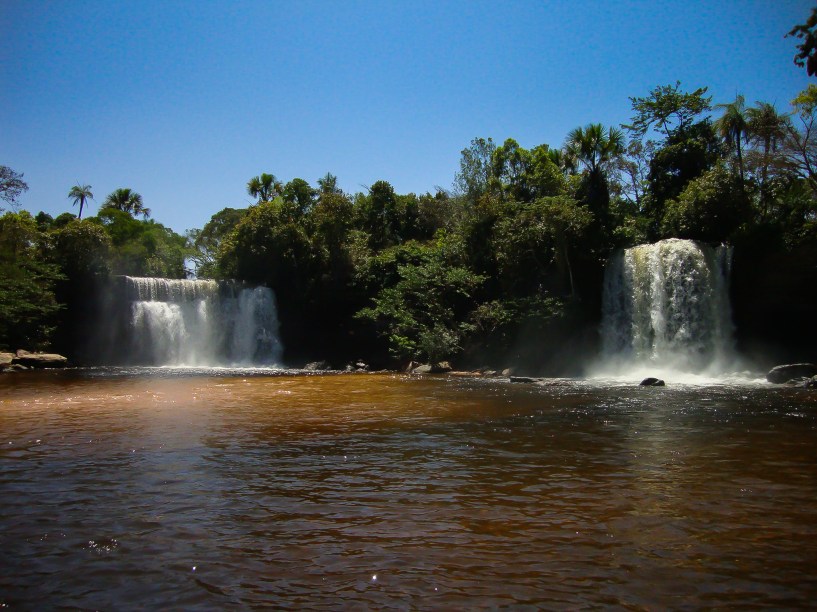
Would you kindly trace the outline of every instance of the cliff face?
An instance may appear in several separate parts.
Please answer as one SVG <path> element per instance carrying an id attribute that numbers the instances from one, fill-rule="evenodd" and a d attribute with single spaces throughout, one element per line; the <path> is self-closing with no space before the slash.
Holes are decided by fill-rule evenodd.
<path id="1" fill-rule="evenodd" d="M 769 362 L 786 362 L 815 359 L 817 355 L 817 245 L 806 244 L 789 251 L 769 251 L 758 245 L 754 248 L 744 246 L 735 250 L 732 278 L 732 306 L 739 350 Z"/>

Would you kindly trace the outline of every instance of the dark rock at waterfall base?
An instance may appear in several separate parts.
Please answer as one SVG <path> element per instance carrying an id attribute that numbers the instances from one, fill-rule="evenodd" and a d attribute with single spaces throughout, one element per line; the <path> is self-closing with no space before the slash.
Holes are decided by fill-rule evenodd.
<path id="1" fill-rule="evenodd" d="M 370 366 L 362 360 L 357 360 L 353 362 L 346 365 L 344 369 L 347 372 L 365 372 L 370 370 Z"/>
<path id="2" fill-rule="evenodd" d="M 777 384 L 783 384 L 793 379 L 804 378 L 808 378 L 817 375 L 817 364 L 811 363 L 799 363 L 795 364 L 789 364 L 777 366 L 771 369 L 766 376 L 767 381 Z"/>
<path id="3" fill-rule="evenodd" d="M 417 365 L 416 362 L 411 362 L 406 371 L 410 373 L 418 374 L 439 373 L 451 372 L 452 368 L 449 362 L 444 361 L 438 363 Z"/>
<path id="4" fill-rule="evenodd" d="M 665 382 L 664 380 L 652 377 L 649 377 L 642 380 L 639 385 L 642 386 L 665 386 Z"/>
<path id="5" fill-rule="evenodd" d="M 812 389 L 817 390 L 817 375 L 815 375 L 808 379 L 804 382 L 804 387 L 808 389 Z"/>
<path id="6" fill-rule="evenodd" d="M 517 376 L 510 376 L 509 378 L 510 382 L 515 383 L 534 383 L 540 381 L 541 379 L 533 377 Z"/>
<path id="7" fill-rule="evenodd" d="M 332 369 L 330 364 L 326 361 L 316 361 L 314 362 L 310 362 L 305 365 L 303 369 L 309 371 L 326 371 Z"/>

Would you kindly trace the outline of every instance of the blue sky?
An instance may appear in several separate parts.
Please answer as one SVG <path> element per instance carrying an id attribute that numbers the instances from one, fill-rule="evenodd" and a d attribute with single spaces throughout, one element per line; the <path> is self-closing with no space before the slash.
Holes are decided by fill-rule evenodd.
<path id="1" fill-rule="evenodd" d="M 715 102 L 727 102 L 742 92 L 749 104 L 762 99 L 788 111 L 788 101 L 810 82 L 805 72 L 792 64 L 796 41 L 783 35 L 807 17 L 814 3 L 798 0 L 539 2 L 379 1 L 341 2 L 1 0 L 0 9 L 0 162 L 23 174 L 31 189 L 20 199 L 23 209 L 57 214 L 73 210 L 66 194 L 75 183 L 90 184 L 96 197 L 91 213 L 114 188 L 129 187 L 141 193 L 156 220 L 178 231 L 201 226 L 220 208 L 247 206 L 246 181 L 264 171 L 285 181 L 299 176 L 313 184 L 328 171 L 338 176 L 341 188 L 354 193 L 380 179 L 389 180 L 399 193 L 433 191 L 435 186 L 450 187 L 463 149 L 473 137 L 514 138 L 523 146 L 561 145 L 568 130 L 591 122 L 618 125 L 631 119 L 630 96 L 646 96 L 653 87 L 681 80 L 684 90 L 708 85 Z"/>

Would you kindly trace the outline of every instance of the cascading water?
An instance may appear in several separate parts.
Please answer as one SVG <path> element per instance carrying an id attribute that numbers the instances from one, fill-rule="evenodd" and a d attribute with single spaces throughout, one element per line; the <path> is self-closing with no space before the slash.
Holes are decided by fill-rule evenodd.
<path id="1" fill-rule="evenodd" d="M 282 347 L 278 337 L 278 320 L 273 292 L 267 287 L 249 288 L 230 281 L 198 280 L 178 280 L 155 278 L 124 277 L 125 290 L 130 310 L 127 335 L 130 353 L 127 357 L 127 362 L 154 365 L 219 366 L 275 365 L 280 362 Z"/>
<path id="2" fill-rule="evenodd" d="M 714 248 L 688 240 L 669 239 L 652 244 L 633 247 L 617 253 L 610 261 L 605 272 L 602 329 L 603 354 L 606 364 L 637 371 L 641 366 L 694 373 L 715 373 L 731 360 L 733 332 L 728 293 L 732 249 L 726 246 Z"/>

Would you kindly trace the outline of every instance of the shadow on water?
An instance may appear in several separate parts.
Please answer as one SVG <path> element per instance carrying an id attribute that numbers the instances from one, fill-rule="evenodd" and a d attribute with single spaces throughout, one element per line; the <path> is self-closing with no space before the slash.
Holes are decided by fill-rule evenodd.
<path id="1" fill-rule="evenodd" d="M 800 389 L 740 386 L 642 388 L 580 381 L 557 381 L 551 386 L 514 385 L 498 381 L 368 374 L 307 376 L 282 373 L 141 370 L 90 370 L 0 379 L 0 482 L 5 498 L 0 510 L 0 602 L 22 607 L 301 607 L 454 608 L 511 606 L 515 608 L 809 606 L 817 594 L 814 543 L 817 529 L 817 396 Z"/>

